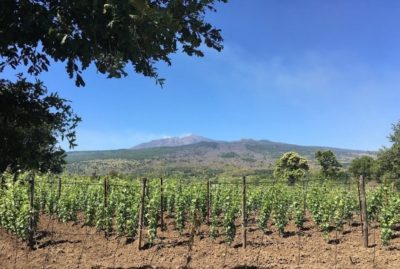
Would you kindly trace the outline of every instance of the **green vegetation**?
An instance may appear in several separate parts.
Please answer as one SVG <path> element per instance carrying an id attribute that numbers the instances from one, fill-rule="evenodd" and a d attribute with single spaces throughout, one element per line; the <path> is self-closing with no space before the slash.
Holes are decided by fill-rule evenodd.
<path id="1" fill-rule="evenodd" d="M 378 174 L 384 178 L 389 179 L 400 179 L 400 121 L 392 125 L 392 132 L 389 136 L 389 140 L 392 144 L 391 147 L 380 150 L 378 154 Z"/>
<path id="2" fill-rule="evenodd" d="M 132 150 L 125 149 L 121 150 L 95 151 L 88 151 L 82 152 L 78 151 L 74 152 L 70 152 L 66 160 L 70 163 L 92 160 L 118 159 L 133 160 L 142 160 L 152 158 L 162 158 L 168 156 L 168 154 L 173 154 L 179 149 L 172 147 L 161 147 L 159 148 L 155 148 Z"/>
<path id="3" fill-rule="evenodd" d="M 51 171 L 56 173 L 61 171 L 65 162 L 65 151 L 59 147 L 58 140 L 60 137 L 66 139 L 70 146 L 75 146 L 75 129 L 80 119 L 73 112 L 70 106 L 66 100 L 61 98 L 56 94 L 47 95 L 47 88 L 39 81 L 32 83 L 19 76 L 17 81 L 14 83 L 7 80 L 0 80 L 0 173 L 3 173 L 7 168 L 16 175 L 20 169 L 23 171 L 30 170 Z"/>
<path id="4" fill-rule="evenodd" d="M 357 188 L 355 184 L 345 183 L 339 184 L 335 181 L 322 181 L 306 180 L 290 186 L 281 181 L 266 181 L 262 184 L 249 180 L 247 188 L 246 210 L 250 218 L 255 218 L 259 228 L 265 232 L 276 230 L 281 236 L 285 235 L 287 225 L 292 222 L 301 233 L 308 214 L 328 241 L 332 230 L 342 231 L 346 225 L 351 225 L 353 216 L 358 210 Z M 34 204 L 36 219 L 42 214 L 48 214 L 62 222 L 72 222 L 94 227 L 108 235 L 115 234 L 129 238 L 137 236 L 141 184 L 137 180 L 126 178 L 111 178 L 108 182 L 107 199 L 104 199 L 104 181 L 88 177 L 74 177 L 62 176 L 62 187 L 59 195 L 57 180 L 54 175 L 40 175 L 36 179 Z M 164 181 L 163 201 L 167 218 L 174 218 L 176 225 L 175 229 L 181 233 L 194 232 L 207 220 L 207 181 L 198 179 L 190 181 L 173 178 L 169 178 Z M 226 243 L 230 246 L 237 236 L 236 223 L 241 217 L 241 183 L 230 181 L 214 181 L 211 188 L 212 207 L 210 213 L 210 236 L 215 239 L 223 234 Z M 0 189 L 0 226 L 26 240 L 28 234 L 29 204 L 27 184 L 14 184 L 11 175 L 6 175 L 6 188 Z M 377 188 L 368 188 L 368 210 L 370 218 L 380 224 L 382 242 L 388 245 L 400 220 L 400 195 L 391 185 L 382 185 Z M 144 212 L 148 243 L 157 244 L 160 202 L 160 179 L 154 179 L 149 181 L 146 193 Z M 309 186 L 304 188 L 304 181 Z"/>
<path id="5" fill-rule="evenodd" d="M 13 233 L 20 238 L 24 239 L 28 239 L 29 227 L 29 223 L 30 209 L 29 205 L 28 192 L 26 187 L 18 184 L 7 184 L 7 189 L 0 189 L 0 227 L 1 227 Z M 38 203 L 36 203 L 34 207 L 38 208 Z M 37 223 L 33 224 L 36 228 Z M 11 181 L 11 177 L 9 177 L 9 181 Z"/>
<path id="6" fill-rule="evenodd" d="M 371 157 L 367 156 L 363 156 L 353 160 L 349 168 L 349 171 L 354 177 L 363 176 L 367 179 L 373 179 L 377 174 L 377 162 Z"/>
<path id="7" fill-rule="evenodd" d="M 306 176 L 306 174 L 309 169 L 307 159 L 301 156 L 295 152 L 287 152 L 277 161 L 274 170 L 274 175 L 275 177 L 287 180 L 288 184 L 293 185 L 297 181 Z"/>
<path id="8" fill-rule="evenodd" d="M 328 178 L 335 178 L 338 176 L 340 169 L 342 166 L 337 160 L 335 155 L 331 150 L 323 151 L 318 150 L 315 154 L 315 157 L 318 163 L 321 167 L 321 173 L 323 177 Z"/>
<path id="9" fill-rule="evenodd" d="M 234 152 L 227 152 L 223 153 L 219 156 L 222 158 L 236 158 L 240 156 L 240 155 Z"/>

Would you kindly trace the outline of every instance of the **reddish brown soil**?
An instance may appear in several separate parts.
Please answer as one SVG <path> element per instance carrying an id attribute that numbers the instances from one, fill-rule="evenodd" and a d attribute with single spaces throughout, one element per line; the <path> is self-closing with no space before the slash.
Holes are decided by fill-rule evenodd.
<path id="1" fill-rule="evenodd" d="M 361 238 L 361 227 L 356 223 L 352 226 L 346 226 L 344 232 L 338 233 L 338 244 L 336 244 L 336 232 L 330 234 L 331 242 L 327 241 L 311 222 L 307 222 L 303 236 L 298 236 L 292 223 L 287 227 L 285 237 L 280 237 L 272 225 L 272 233 L 265 235 L 257 228 L 254 220 L 249 222 L 248 245 L 246 249 L 241 248 L 241 228 L 238 224 L 236 241 L 230 247 L 225 244 L 223 234 L 214 241 L 208 237 L 208 227 L 202 225 L 200 233 L 195 239 L 191 251 L 189 247 L 189 234 L 180 235 L 174 229 L 173 221 L 168 221 L 168 232 L 159 232 L 159 236 L 154 245 L 144 250 L 138 251 L 138 241 L 127 242 L 126 238 L 113 235 L 107 238 L 93 228 L 83 227 L 71 223 L 63 224 L 42 215 L 40 222 L 36 250 L 30 251 L 25 244 L 3 230 L 0 230 L 0 268 L 400 268 L 400 231 L 397 232 L 389 247 L 383 247 L 380 242 L 378 229 L 375 233 L 376 244 L 374 248 L 374 230 L 370 231 L 370 248 L 363 248 Z"/>

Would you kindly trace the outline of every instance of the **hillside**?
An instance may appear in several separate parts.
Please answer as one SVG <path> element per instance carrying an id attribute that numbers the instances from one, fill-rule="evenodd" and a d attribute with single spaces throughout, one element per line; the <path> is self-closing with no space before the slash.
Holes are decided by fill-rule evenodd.
<path id="1" fill-rule="evenodd" d="M 228 142 L 220 141 L 214 141 L 210 139 L 204 138 L 206 141 L 184 145 L 176 146 L 149 147 L 149 143 L 140 145 L 140 148 L 116 150 L 94 151 L 81 151 L 69 152 L 67 158 L 67 171 L 73 173 L 81 173 L 88 174 L 95 173 L 102 174 L 114 171 L 121 173 L 134 174 L 139 174 L 157 171 L 186 171 L 207 169 L 210 170 L 222 171 L 228 169 L 270 169 L 276 160 L 284 153 L 288 151 L 295 151 L 309 159 L 312 166 L 315 165 L 314 156 L 315 151 L 330 149 L 335 153 L 339 161 L 345 166 L 349 164 L 352 159 L 362 155 L 375 155 L 375 152 L 324 147 L 320 146 L 305 146 L 261 140 L 244 139 L 239 141 Z M 162 140 L 156 143 L 162 144 Z"/>
<path id="2" fill-rule="evenodd" d="M 173 147 L 187 145 L 194 144 L 202 142 L 210 142 L 214 140 L 208 138 L 192 134 L 188 135 L 179 137 L 171 137 L 160 139 L 154 140 L 134 146 L 132 149 L 143 149 L 147 148 L 164 147 Z"/>

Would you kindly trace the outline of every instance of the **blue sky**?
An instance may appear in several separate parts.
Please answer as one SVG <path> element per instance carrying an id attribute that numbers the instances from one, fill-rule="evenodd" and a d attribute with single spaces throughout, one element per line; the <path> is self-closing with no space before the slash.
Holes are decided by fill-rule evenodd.
<path id="1" fill-rule="evenodd" d="M 72 102 L 74 109 L 83 119 L 77 131 L 79 145 L 75 150 L 86 150 L 127 148 L 152 139 L 193 133 L 220 140 L 237 140 L 243 138 L 265 139 L 296 144 L 328 146 L 356 149 L 375 150 L 388 143 L 387 137 L 391 130 L 391 124 L 400 120 L 400 8 L 400 1 L 370 1 L 342 0 L 328 1 L 250 0 L 232 0 L 227 4 L 218 5 L 218 13 L 208 15 L 208 19 L 221 29 L 225 40 L 225 49 L 220 53 L 206 49 L 204 59 L 177 54 L 173 56 L 173 64 L 170 68 L 160 63 L 160 75 L 166 79 L 166 85 L 162 90 L 153 80 L 132 73 L 125 79 L 107 79 L 92 68 L 84 73 L 86 88 L 76 88 L 73 81 L 69 80 L 62 64 L 53 64 L 49 72 L 40 76 L 47 86 Z"/>

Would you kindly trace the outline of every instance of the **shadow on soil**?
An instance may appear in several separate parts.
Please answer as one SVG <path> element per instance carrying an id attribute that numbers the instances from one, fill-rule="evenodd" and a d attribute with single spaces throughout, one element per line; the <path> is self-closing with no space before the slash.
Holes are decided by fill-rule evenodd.
<path id="1" fill-rule="evenodd" d="M 251 241 L 246 244 L 248 245 L 255 248 L 260 247 L 265 247 L 273 245 L 273 242 L 272 241 L 258 242 L 251 242 Z"/>
<path id="2" fill-rule="evenodd" d="M 334 245 L 338 245 L 340 242 L 340 240 L 338 239 L 330 239 L 329 241 L 328 239 L 328 244 Z"/>
<path id="3" fill-rule="evenodd" d="M 83 242 L 80 240 L 49 240 L 45 242 L 40 244 L 37 248 L 39 249 L 44 248 L 50 246 L 58 245 L 61 244 L 65 243 L 69 243 L 74 244 Z"/>
<path id="4" fill-rule="evenodd" d="M 293 236 L 297 235 L 297 232 L 292 231 L 288 232 L 290 231 L 285 231 L 282 236 L 284 238 L 292 237 Z"/>
<path id="5" fill-rule="evenodd" d="M 398 251 L 400 250 L 400 247 L 398 246 L 389 246 L 387 249 L 390 251 L 395 251 L 393 250 Z"/>
<path id="6" fill-rule="evenodd" d="M 94 269 L 164 269 L 164 267 L 156 267 L 149 265 L 145 265 L 137 267 L 103 267 L 99 265 L 96 265 L 89 268 Z"/>
<path id="7" fill-rule="evenodd" d="M 187 240 L 174 240 L 171 242 L 165 242 L 165 241 L 160 243 L 154 244 L 145 243 L 142 247 L 143 250 L 146 250 L 156 246 L 157 249 L 168 248 L 174 248 L 180 246 L 187 246 L 189 245 L 189 241 Z"/>
<path id="8" fill-rule="evenodd" d="M 38 241 L 48 236 L 52 235 L 52 232 L 48 231 L 38 231 L 37 233 L 36 231 L 35 238 L 33 238 L 37 241 Z"/>
<path id="9" fill-rule="evenodd" d="M 351 225 L 353 227 L 357 227 L 362 226 L 362 223 L 360 222 L 352 222 Z"/>
<path id="10" fill-rule="evenodd" d="M 260 269 L 263 267 L 259 267 L 254 265 L 239 265 L 232 268 L 233 269 Z"/>

